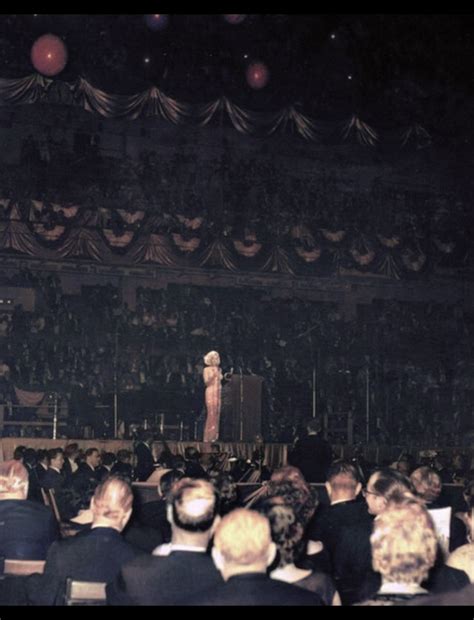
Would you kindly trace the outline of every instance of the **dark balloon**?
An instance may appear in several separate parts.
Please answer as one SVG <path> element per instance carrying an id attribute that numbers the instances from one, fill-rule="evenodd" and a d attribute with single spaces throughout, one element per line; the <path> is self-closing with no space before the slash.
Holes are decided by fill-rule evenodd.
<path id="1" fill-rule="evenodd" d="M 38 72 L 49 77 L 59 74 L 65 68 L 68 58 L 68 54 L 66 46 L 59 37 L 51 34 L 46 34 L 37 39 L 33 45 L 31 51 L 31 60 L 33 65 Z"/>

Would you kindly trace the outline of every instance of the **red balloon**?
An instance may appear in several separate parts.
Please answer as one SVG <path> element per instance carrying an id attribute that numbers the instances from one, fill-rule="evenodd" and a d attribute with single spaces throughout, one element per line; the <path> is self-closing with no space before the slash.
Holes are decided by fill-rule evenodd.
<path id="1" fill-rule="evenodd" d="M 257 89 L 261 89 L 265 87 L 269 80 L 269 71 L 267 67 L 264 63 L 260 62 L 254 62 L 249 65 L 246 72 L 246 78 L 248 83 L 251 88 Z"/>
<path id="2" fill-rule="evenodd" d="M 235 25 L 240 23 L 246 18 L 246 14 L 239 14 L 241 15 L 235 14 L 226 14 L 222 17 L 229 23 Z"/>
<path id="3" fill-rule="evenodd" d="M 48 76 L 54 76 L 61 72 L 66 65 L 68 58 L 68 54 L 66 46 L 60 38 L 51 34 L 47 34 L 38 38 L 33 45 L 31 51 L 31 61 L 36 70 L 42 74 Z"/>

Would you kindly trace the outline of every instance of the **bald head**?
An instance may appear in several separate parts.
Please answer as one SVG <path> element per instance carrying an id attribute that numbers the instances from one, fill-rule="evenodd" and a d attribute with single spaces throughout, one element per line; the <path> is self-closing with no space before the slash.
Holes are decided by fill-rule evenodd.
<path id="1" fill-rule="evenodd" d="M 171 508 L 171 516 L 170 520 L 173 526 L 189 532 L 205 532 L 211 529 L 217 512 L 217 498 L 215 489 L 209 482 L 200 479 L 182 478 L 173 485 L 167 499 L 169 507 Z"/>
<path id="2" fill-rule="evenodd" d="M 96 488 L 94 495 L 91 501 L 91 508 L 93 519 L 92 527 L 110 527 L 122 531 L 131 515 L 133 498 L 132 490 L 128 482 L 119 477 L 111 476 Z"/>

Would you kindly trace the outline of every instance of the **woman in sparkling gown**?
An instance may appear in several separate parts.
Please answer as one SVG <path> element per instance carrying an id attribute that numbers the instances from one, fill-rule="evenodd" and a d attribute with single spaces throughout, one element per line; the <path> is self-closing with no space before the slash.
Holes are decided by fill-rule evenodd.
<path id="1" fill-rule="evenodd" d="M 203 377 L 206 388 L 205 395 L 205 401 L 207 412 L 207 416 L 204 430 L 203 441 L 208 442 L 216 441 L 218 439 L 221 404 L 221 389 L 222 373 L 220 367 L 220 357 L 218 352 L 214 351 L 210 351 L 203 358 L 206 365 L 203 372 Z"/>

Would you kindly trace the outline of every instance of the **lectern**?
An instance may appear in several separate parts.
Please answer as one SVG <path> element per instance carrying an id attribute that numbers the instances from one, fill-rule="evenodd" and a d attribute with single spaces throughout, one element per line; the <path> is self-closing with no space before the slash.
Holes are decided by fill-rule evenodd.
<path id="1" fill-rule="evenodd" d="M 228 382 L 222 386 L 222 397 L 219 436 L 219 440 L 231 442 L 239 441 L 248 442 L 253 442 L 256 435 L 261 435 L 261 402 L 263 378 L 259 376 L 234 374 Z"/>

